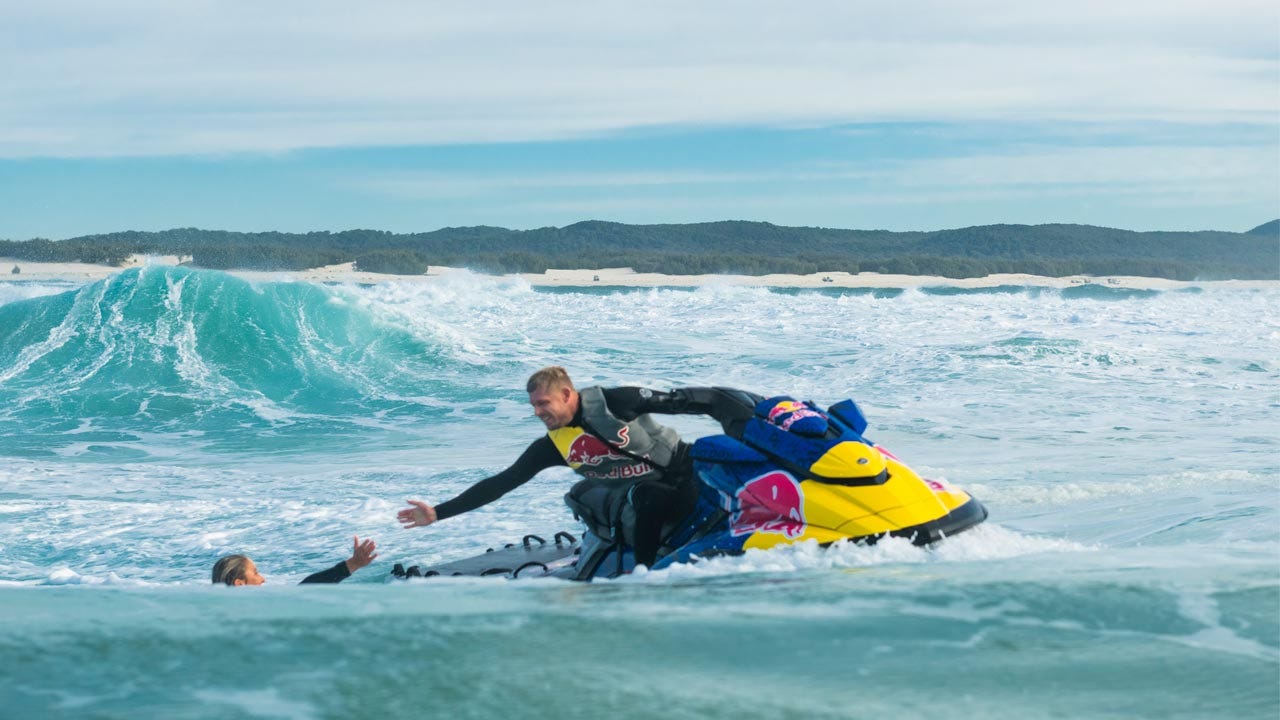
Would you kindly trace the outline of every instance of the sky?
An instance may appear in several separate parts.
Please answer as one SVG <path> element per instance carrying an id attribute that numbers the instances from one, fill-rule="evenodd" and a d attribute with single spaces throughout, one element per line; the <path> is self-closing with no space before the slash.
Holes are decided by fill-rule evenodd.
<path id="1" fill-rule="evenodd" d="M 995 223 L 1080 223 L 1136 230 L 1246 230 L 1280 216 L 1280 4 L 1270 0 L 1083 0 L 1065 3 L 996 0 L 833 2 L 540 0 L 474 3 L 191 0 L 56 1 L 0 5 L 0 239 L 63 238 L 103 232 L 178 228 L 297 232 L 366 228 L 408 233 L 475 224 L 526 229 L 598 220 L 648 224 L 752 219 L 781 225 L 929 231 Z"/>

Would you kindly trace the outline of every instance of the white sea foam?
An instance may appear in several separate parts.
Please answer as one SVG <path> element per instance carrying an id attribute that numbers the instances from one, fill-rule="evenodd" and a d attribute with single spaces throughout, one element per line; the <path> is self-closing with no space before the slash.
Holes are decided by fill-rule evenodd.
<path id="1" fill-rule="evenodd" d="M 286 720 L 310 720 L 321 716 L 319 710 L 312 704 L 293 698 L 284 698 L 276 689 L 249 690 L 238 688 L 229 688 L 201 690 L 192 693 L 194 701 L 202 706 L 229 707 L 244 717 Z"/>
<path id="2" fill-rule="evenodd" d="M 888 538 L 870 546 L 850 543 L 842 543 L 823 548 L 814 540 L 762 550 L 749 550 L 741 556 L 710 558 L 637 575 L 632 581 L 663 582 L 678 579 L 752 573 L 773 573 L 814 570 L 860 568 L 902 564 L 957 563 L 997 560 L 1042 554 L 1087 552 L 1097 549 L 1083 544 L 1061 539 L 1026 535 L 989 523 L 929 547 L 917 546 L 903 538 Z"/>
<path id="3" fill-rule="evenodd" d="M 1135 478 L 1127 482 L 1105 481 L 1081 481 L 999 486 L 976 483 L 966 485 L 967 489 L 989 501 L 994 501 L 1003 505 L 1049 507 L 1060 505 L 1109 499 L 1196 491 L 1227 491 L 1239 494 L 1280 491 L 1280 478 L 1244 470 L 1222 469 L 1210 471 L 1185 471 Z"/>
<path id="4" fill-rule="evenodd" d="M 17 302 L 34 298 L 60 294 L 79 287 L 79 283 L 43 281 L 22 281 L 20 282 L 0 282 L 0 306 L 13 302 Z"/>

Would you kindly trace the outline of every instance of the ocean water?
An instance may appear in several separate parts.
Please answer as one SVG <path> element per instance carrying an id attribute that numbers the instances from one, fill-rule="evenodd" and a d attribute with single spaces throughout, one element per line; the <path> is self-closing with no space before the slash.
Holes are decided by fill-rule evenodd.
<path id="1" fill-rule="evenodd" d="M 888 718 L 1269 718 L 1280 715 L 1280 289 L 1142 292 L 1112 288 L 864 291 L 775 291 L 742 287 L 544 289 L 460 271 L 429 284 L 327 285 L 150 266 L 92 283 L 0 281 L 0 718 Z M 522 391 L 526 376 L 546 364 L 565 364 L 579 384 L 728 385 L 829 403 L 853 396 L 870 417 L 869 435 L 925 474 L 960 484 L 988 504 L 989 522 L 928 550 L 889 540 L 871 548 L 797 546 L 594 583 L 476 579 L 389 580 L 391 564 L 452 560 L 532 533 L 579 532 L 560 498 L 574 478 L 567 470 L 549 470 L 493 505 L 424 529 L 401 530 L 393 517 L 408 497 L 440 502 L 510 463 L 541 431 Z M 297 587 L 297 580 L 347 557 L 353 535 L 377 540 L 381 558 L 341 585 Z M 211 587 L 211 562 L 229 552 L 249 553 L 269 580 L 263 588 Z M 709 419 L 670 418 L 688 439 L 717 431 Z"/>

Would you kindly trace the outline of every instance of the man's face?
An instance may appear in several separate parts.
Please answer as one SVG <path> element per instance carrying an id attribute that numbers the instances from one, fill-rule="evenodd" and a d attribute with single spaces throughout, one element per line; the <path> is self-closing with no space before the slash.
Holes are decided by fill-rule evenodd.
<path id="1" fill-rule="evenodd" d="M 528 395 L 535 415 L 542 421 L 548 430 L 555 430 L 570 424 L 577 410 L 576 392 L 567 387 L 545 389 L 536 389 Z"/>

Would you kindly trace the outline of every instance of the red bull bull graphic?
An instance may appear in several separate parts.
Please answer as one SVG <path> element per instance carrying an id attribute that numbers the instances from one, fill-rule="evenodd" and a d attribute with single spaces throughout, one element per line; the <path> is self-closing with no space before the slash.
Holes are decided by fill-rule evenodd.
<path id="1" fill-rule="evenodd" d="M 794 539 L 804 534 L 806 526 L 804 515 L 804 495 L 799 483 L 788 473 L 781 471 L 773 471 L 747 481 L 735 494 L 738 506 L 730 520 L 730 531 L 733 536 L 749 535 L 756 532 L 781 534 L 790 539 Z"/>
<path id="2" fill-rule="evenodd" d="M 595 467 L 607 462 L 612 462 L 628 460 L 627 456 L 617 453 L 606 443 L 600 439 L 588 433 L 583 433 L 573 440 L 565 454 L 565 459 L 568 464 L 575 469 L 581 466 Z"/>
<path id="3" fill-rule="evenodd" d="M 638 479 L 657 472 L 655 466 L 648 462 L 621 452 L 603 440 L 589 433 L 582 432 L 574 437 L 563 451 L 566 462 L 571 468 L 587 477 L 601 480 Z"/>

